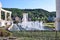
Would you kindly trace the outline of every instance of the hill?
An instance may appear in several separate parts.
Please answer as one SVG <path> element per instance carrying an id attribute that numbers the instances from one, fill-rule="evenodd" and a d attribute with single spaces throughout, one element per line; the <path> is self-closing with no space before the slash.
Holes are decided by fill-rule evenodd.
<path id="1" fill-rule="evenodd" d="M 23 12 L 24 13 L 28 13 L 29 17 L 29 21 L 31 19 L 33 21 L 37 20 L 41 21 L 39 20 L 43 20 L 47 21 L 48 17 L 56 17 L 56 12 L 50 12 L 46 10 L 42 9 L 24 9 L 12 8 L 3 8 L 6 10 L 12 11 L 12 17 L 19 16 L 21 19 L 22 17 Z"/>

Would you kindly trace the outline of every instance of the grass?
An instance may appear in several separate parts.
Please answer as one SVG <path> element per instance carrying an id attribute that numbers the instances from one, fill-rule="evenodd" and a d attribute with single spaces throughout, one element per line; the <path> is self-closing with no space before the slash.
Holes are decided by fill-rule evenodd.
<path id="1" fill-rule="evenodd" d="M 54 23 L 44 23 L 44 27 L 45 26 L 52 28 L 55 28 Z"/>
<path id="2" fill-rule="evenodd" d="M 20 39 L 20 40 L 55 40 L 55 38 L 59 39 L 60 38 L 60 32 L 57 32 L 57 37 L 56 37 L 56 32 L 55 31 L 35 31 L 35 32 L 34 31 L 19 31 L 19 32 L 12 32 L 14 37 L 17 37 L 18 39 Z M 58 38 L 57 38 L 58 37 Z"/>

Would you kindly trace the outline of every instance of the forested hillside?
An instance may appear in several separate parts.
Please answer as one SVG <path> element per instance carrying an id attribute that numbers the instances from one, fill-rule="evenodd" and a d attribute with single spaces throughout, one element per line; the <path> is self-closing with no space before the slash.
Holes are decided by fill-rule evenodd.
<path id="1" fill-rule="evenodd" d="M 42 9 L 24 9 L 12 8 L 3 8 L 6 10 L 12 11 L 12 17 L 19 16 L 21 19 L 22 17 L 23 12 L 24 13 L 28 13 L 29 15 L 29 20 L 33 20 L 31 21 L 35 20 L 33 21 L 38 20 L 43 20 L 47 21 L 48 19 L 48 17 L 56 17 L 56 12 L 50 12 L 46 10 Z"/>

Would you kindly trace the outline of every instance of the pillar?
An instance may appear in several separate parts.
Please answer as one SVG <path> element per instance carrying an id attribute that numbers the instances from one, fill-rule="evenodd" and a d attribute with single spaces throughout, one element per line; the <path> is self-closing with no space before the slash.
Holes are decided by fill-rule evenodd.
<path id="1" fill-rule="evenodd" d="M 60 0 L 56 0 L 56 30 L 59 31 L 60 31 Z"/>
<path id="2" fill-rule="evenodd" d="M 1 19 L 1 7 L 0 9 L 0 21 Z"/>
<path id="3" fill-rule="evenodd" d="M 5 12 L 5 19 L 7 22 L 7 12 Z"/>
<path id="4" fill-rule="evenodd" d="M 28 20 L 28 13 L 23 13 L 23 20 L 21 21 L 27 22 Z"/>
<path id="5" fill-rule="evenodd" d="M 1 13 L 2 5 L 0 1 L 0 3 L 0 21 L 1 19 Z"/>
<path id="6" fill-rule="evenodd" d="M 11 19 L 11 11 L 10 13 L 10 21 Z"/>

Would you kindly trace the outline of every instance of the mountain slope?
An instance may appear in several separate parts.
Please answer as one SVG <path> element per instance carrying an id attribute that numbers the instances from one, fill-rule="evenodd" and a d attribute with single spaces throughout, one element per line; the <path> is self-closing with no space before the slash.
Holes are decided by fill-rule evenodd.
<path id="1" fill-rule="evenodd" d="M 24 9 L 12 8 L 3 8 L 6 10 L 12 11 L 12 17 L 19 16 L 21 19 L 23 14 L 24 13 L 28 13 L 29 15 L 29 19 L 30 17 L 29 21 L 31 18 L 32 21 L 35 20 L 33 21 L 38 20 L 42 20 L 40 19 L 44 20 L 48 20 L 46 19 L 50 16 L 53 17 L 54 16 L 55 17 L 56 16 L 56 12 L 50 12 L 43 9 Z"/>

